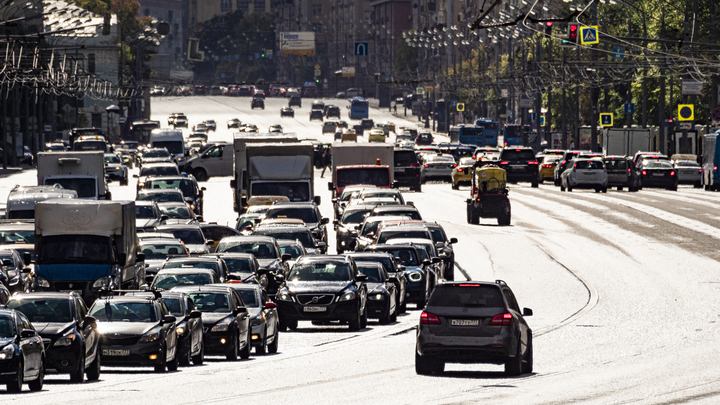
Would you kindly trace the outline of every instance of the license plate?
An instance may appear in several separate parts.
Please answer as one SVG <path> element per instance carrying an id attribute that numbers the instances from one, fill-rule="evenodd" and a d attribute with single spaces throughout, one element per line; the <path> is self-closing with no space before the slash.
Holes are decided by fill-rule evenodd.
<path id="1" fill-rule="evenodd" d="M 457 319 L 452 319 L 451 322 L 451 326 L 479 326 L 479 320 Z"/>
<path id="2" fill-rule="evenodd" d="M 102 355 L 107 356 L 128 356 L 130 355 L 130 351 L 129 349 L 125 350 L 107 349 L 103 349 L 102 351 Z"/>
<path id="3" fill-rule="evenodd" d="M 405 172 L 406 169 L 404 168 L 395 168 L 394 171 L 396 173 L 401 173 Z"/>
<path id="4" fill-rule="evenodd" d="M 327 307 L 317 306 L 307 306 L 303 308 L 304 312 L 325 312 L 327 311 Z"/>
<path id="5" fill-rule="evenodd" d="M 521 171 L 525 169 L 525 167 L 523 166 L 510 166 L 510 169 L 513 171 Z"/>
<path id="6" fill-rule="evenodd" d="M 663 173 L 653 173 L 653 176 L 659 177 L 664 176 L 666 175 Z"/>

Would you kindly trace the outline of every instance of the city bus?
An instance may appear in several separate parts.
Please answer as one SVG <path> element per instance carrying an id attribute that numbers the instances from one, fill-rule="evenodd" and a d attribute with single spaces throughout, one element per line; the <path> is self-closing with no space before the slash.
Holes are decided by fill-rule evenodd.
<path id="1" fill-rule="evenodd" d="M 368 118 L 369 112 L 369 105 L 368 100 L 362 97 L 355 97 L 350 100 L 350 107 L 349 118 L 354 120 L 358 120 Z"/>
<path id="2" fill-rule="evenodd" d="M 499 133 L 499 124 L 497 121 L 487 118 L 480 118 L 476 120 L 475 125 L 483 129 L 483 133 L 485 138 L 486 145 L 484 146 L 497 146 Z M 491 145 L 487 142 L 493 143 Z"/>
<path id="3" fill-rule="evenodd" d="M 451 142 L 482 147 L 497 147 L 498 141 L 497 131 L 488 130 L 480 126 L 461 124 L 450 128 L 449 136 Z"/>
<path id="4" fill-rule="evenodd" d="M 523 146 L 523 136 L 531 131 L 529 125 L 525 125 L 524 127 L 519 124 L 505 124 L 503 131 L 503 140 L 504 146 Z"/>
<path id="5" fill-rule="evenodd" d="M 150 137 L 152 130 L 160 128 L 160 121 L 155 121 L 144 120 L 133 122 L 130 128 L 130 139 L 137 141 L 141 144 L 146 144 L 150 142 Z"/>

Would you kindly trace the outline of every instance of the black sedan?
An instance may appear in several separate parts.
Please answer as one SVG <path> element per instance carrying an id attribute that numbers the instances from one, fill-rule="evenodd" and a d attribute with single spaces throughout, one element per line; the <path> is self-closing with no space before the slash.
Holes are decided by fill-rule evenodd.
<path id="1" fill-rule="evenodd" d="M 202 317 L 204 332 L 204 354 L 216 354 L 225 355 L 227 360 L 237 360 L 239 355 L 243 360 L 249 358 L 252 344 L 249 312 L 240 296 L 233 288 L 214 285 L 207 285 L 195 287 L 177 287 L 173 291 L 186 293 L 192 300 L 196 309 L 203 313 Z"/>
<path id="2" fill-rule="evenodd" d="M 280 330 L 295 329 L 299 320 L 308 320 L 318 322 L 337 321 L 348 322 L 351 331 L 357 331 L 367 326 L 367 287 L 365 283 L 368 277 L 360 273 L 353 259 L 343 256 L 306 256 L 300 258 L 293 267 L 286 280 L 279 288 L 276 297 L 276 301 L 280 315 Z"/>
<path id="3" fill-rule="evenodd" d="M 403 266 L 405 275 L 408 281 L 406 296 L 407 301 L 416 303 L 419 309 L 424 307 L 431 292 L 434 286 L 430 260 L 422 260 L 422 254 L 418 246 L 403 245 L 379 244 L 371 246 L 367 251 L 372 252 L 386 252 L 392 254 L 399 264 Z"/>
<path id="4" fill-rule="evenodd" d="M 357 263 L 358 270 L 367 277 L 368 298 L 367 305 L 368 318 L 378 318 L 382 325 L 397 321 L 398 309 L 396 288 L 381 264 L 369 262 Z"/>
<path id="5" fill-rule="evenodd" d="M 392 254 L 384 252 L 354 252 L 348 254 L 359 265 L 364 262 L 377 263 L 381 264 L 389 279 L 395 286 L 395 290 L 397 295 L 396 300 L 398 307 L 398 313 L 406 313 L 407 301 L 406 297 L 408 282 L 404 272 L 405 268 L 396 261 Z"/>
<path id="6" fill-rule="evenodd" d="M 119 296 L 102 297 L 96 300 L 90 310 L 90 315 L 96 319 L 100 334 L 101 356 L 102 365 L 117 366 L 139 366 L 154 367 L 156 372 L 175 371 L 178 367 L 177 346 L 176 317 L 171 315 L 167 307 L 160 298 L 160 294 L 147 297 Z"/>
<path id="7" fill-rule="evenodd" d="M 42 391 L 44 380 L 44 364 L 45 352 L 43 342 L 27 317 L 20 312 L 15 310 L 0 309 L 0 358 L 0 383 L 6 384 L 8 392 L 17 393 L 21 391 L 23 384 L 28 383 L 31 391 Z"/>
<path id="8" fill-rule="evenodd" d="M 662 160 L 644 160 L 640 166 L 639 169 L 641 173 L 641 187 L 650 187 L 665 188 L 672 191 L 677 191 L 678 185 L 678 177 L 677 170 L 670 162 Z"/>
<path id="9" fill-rule="evenodd" d="M 95 317 L 87 316 L 88 310 L 84 302 L 80 296 L 73 293 L 41 292 L 15 295 L 7 302 L 7 308 L 19 311 L 26 315 L 37 332 L 41 335 L 45 348 L 45 367 L 46 373 L 69 373 L 72 382 L 82 382 L 86 374 L 89 381 L 99 380 L 100 370 L 99 335 L 97 330 Z"/>
<path id="10" fill-rule="evenodd" d="M 294 117 L 294 112 L 293 108 L 292 108 L 288 106 L 281 108 L 280 115 L 282 117 Z"/>

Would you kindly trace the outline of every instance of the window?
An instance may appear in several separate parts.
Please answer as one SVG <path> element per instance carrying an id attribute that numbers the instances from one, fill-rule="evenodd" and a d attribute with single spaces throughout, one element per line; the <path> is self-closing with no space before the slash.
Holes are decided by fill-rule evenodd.
<path id="1" fill-rule="evenodd" d="M 173 20 L 174 15 L 172 10 L 168 10 L 168 21 L 170 22 L 174 21 Z"/>
<path id="2" fill-rule="evenodd" d="M 96 64 L 95 55 L 95 53 L 88 54 L 88 73 L 93 74 L 95 74 L 96 70 Z"/>
<path id="3" fill-rule="evenodd" d="M 316 34 L 321 34 L 323 33 L 323 29 L 322 24 L 318 23 L 314 23 L 312 26 L 313 30 Z"/>
<path id="4" fill-rule="evenodd" d="M 248 8 L 248 0 L 237 0 L 237 8 L 239 9 L 243 9 L 247 10 Z"/>
<path id="5" fill-rule="evenodd" d="M 265 9 L 265 0 L 254 0 L 253 3 L 255 12 L 264 11 Z"/>
<path id="6" fill-rule="evenodd" d="M 96 128 L 101 128 L 102 126 L 102 114 L 98 113 L 92 113 L 91 116 L 92 126 Z"/>
<path id="7" fill-rule="evenodd" d="M 314 17 L 315 16 L 321 16 L 322 14 L 322 4 L 313 4 L 312 9 Z"/>
<path id="8" fill-rule="evenodd" d="M 232 11 L 232 6 L 230 0 L 221 0 L 221 12 L 228 12 Z"/>

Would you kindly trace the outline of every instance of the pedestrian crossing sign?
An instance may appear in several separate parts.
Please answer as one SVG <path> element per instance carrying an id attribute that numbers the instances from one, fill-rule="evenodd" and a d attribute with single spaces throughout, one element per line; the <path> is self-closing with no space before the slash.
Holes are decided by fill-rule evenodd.
<path id="1" fill-rule="evenodd" d="M 580 35 L 581 45 L 586 45 L 597 44 L 599 43 L 599 39 L 598 26 L 584 26 L 580 28 Z"/>
<path id="2" fill-rule="evenodd" d="M 613 114 L 611 113 L 600 113 L 600 122 L 601 126 L 606 127 L 612 127 L 613 125 Z"/>

